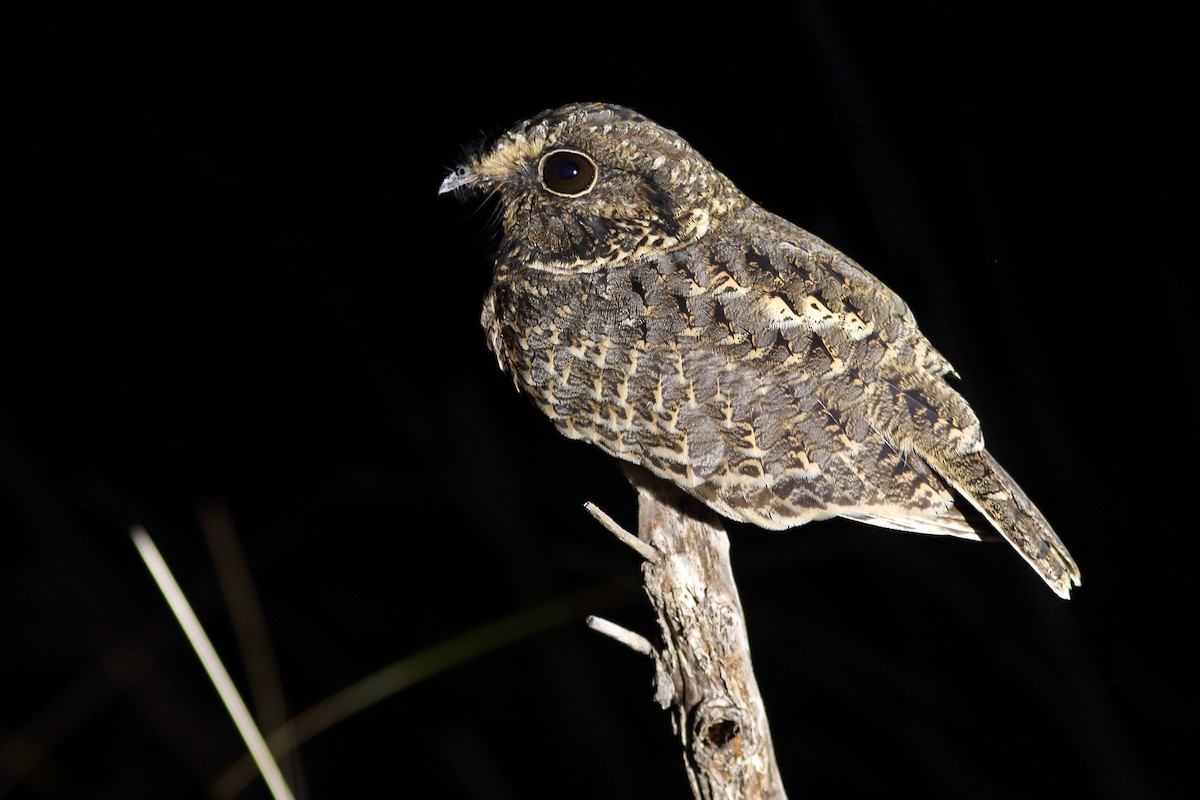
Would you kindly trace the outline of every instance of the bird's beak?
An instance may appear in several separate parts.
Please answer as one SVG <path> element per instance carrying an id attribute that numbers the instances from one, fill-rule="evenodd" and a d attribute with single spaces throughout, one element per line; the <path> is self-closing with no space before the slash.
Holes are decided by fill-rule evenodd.
<path id="1" fill-rule="evenodd" d="M 476 183 L 481 180 L 481 176 L 469 166 L 459 166 L 450 173 L 442 182 L 438 194 L 441 195 Z"/>

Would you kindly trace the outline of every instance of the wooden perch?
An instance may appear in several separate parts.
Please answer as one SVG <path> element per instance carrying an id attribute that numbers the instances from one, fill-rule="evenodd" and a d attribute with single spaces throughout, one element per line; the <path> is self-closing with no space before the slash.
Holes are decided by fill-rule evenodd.
<path id="1" fill-rule="evenodd" d="M 694 795 L 699 800 L 786 800 L 772 745 L 766 712 L 752 669 L 746 626 L 729 559 L 729 540 L 717 516 L 669 485 L 639 470 L 629 469 L 628 474 L 638 493 L 640 544 L 654 549 L 651 557 L 625 539 L 633 537 L 609 520 L 604 525 L 644 556 L 644 586 L 657 614 L 663 642 L 662 650 L 650 650 L 656 665 L 656 700 L 664 709 L 671 708 L 673 726 L 683 745 L 684 763 Z M 644 653 L 635 643 L 642 637 L 599 620 L 588 624 Z"/>

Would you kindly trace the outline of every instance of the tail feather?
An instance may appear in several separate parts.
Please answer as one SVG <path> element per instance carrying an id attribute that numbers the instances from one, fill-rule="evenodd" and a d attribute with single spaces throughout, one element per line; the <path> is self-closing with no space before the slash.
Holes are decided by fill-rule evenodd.
<path id="1" fill-rule="evenodd" d="M 1072 586 L 1081 586 L 1080 571 L 1064 545 L 1041 513 L 1009 475 L 985 449 L 977 452 L 929 460 L 931 465 L 980 512 L 1041 576 L 1060 597 L 1068 599 Z"/>

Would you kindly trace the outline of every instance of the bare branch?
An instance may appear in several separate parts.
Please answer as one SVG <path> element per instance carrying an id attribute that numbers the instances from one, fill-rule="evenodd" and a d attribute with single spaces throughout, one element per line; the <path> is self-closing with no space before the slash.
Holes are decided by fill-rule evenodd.
<path id="1" fill-rule="evenodd" d="M 717 516 L 671 486 L 640 470 L 630 468 L 627 473 L 637 489 L 639 502 L 639 536 L 659 553 L 658 561 L 643 564 L 644 587 L 658 615 L 664 648 L 656 654 L 656 701 L 671 708 L 674 726 L 684 748 L 684 763 L 697 800 L 786 800 L 774 752 L 765 708 L 753 673 L 745 621 L 730 563 L 728 538 Z"/>

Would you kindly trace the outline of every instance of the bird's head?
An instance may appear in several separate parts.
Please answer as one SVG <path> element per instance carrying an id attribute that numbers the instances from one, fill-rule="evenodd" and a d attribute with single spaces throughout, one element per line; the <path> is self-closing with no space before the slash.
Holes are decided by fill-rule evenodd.
<path id="1" fill-rule="evenodd" d="M 629 109 L 611 104 L 570 104 L 518 123 L 452 171 L 442 184 L 440 192 L 477 190 L 499 195 L 503 235 L 497 259 L 499 269 L 514 265 L 561 274 L 588 272 L 670 252 L 694 242 L 747 202 L 734 185 L 677 135 Z"/>

